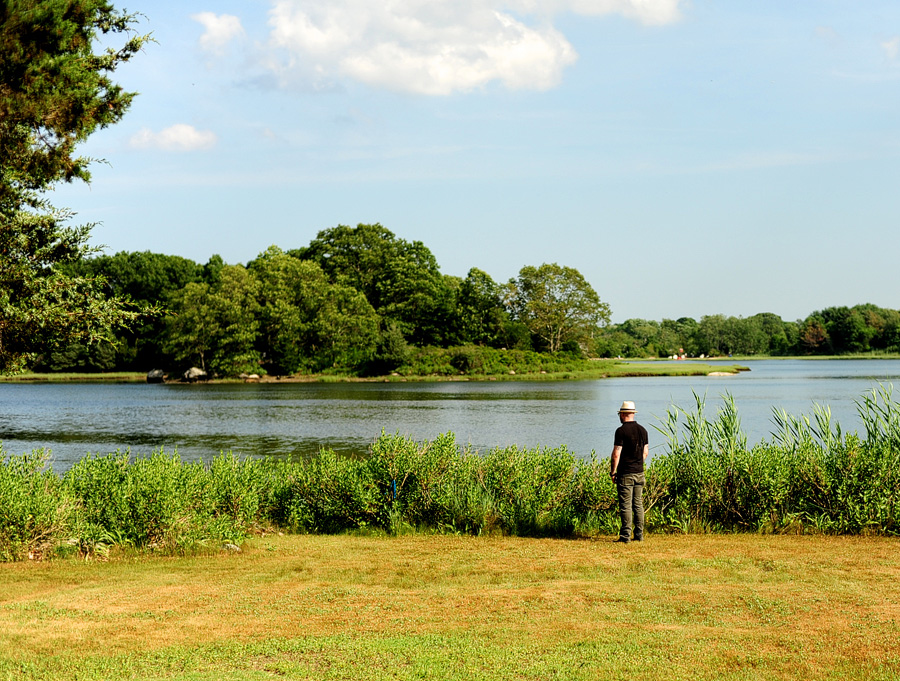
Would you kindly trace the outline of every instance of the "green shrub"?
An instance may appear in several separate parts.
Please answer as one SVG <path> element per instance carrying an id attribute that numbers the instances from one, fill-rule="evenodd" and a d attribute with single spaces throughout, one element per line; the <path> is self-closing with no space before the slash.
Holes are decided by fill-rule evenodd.
<path id="1" fill-rule="evenodd" d="M 281 491 L 277 516 L 283 519 L 287 527 L 293 530 L 315 533 L 332 533 L 369 527 L 385 528 L 388 524 L 387 507 L 376 486 L 366 462 L 341 456 L 329 450 L 324 450 L 315 457 L 297 466 L 293 471 L 290 483 Z"/>
<path id="2" fill-rule="evenodd" d="M 117 452 L 103 456 L 87 455 L 74 464 L 64 476 L 63 481 L 66 491 L 79 502 L 79 522 L 82 527 L 92 527 L 101 528 L 106 532 L 124 539 L 131 533 L 125 531 L 131 524 L 129 454 Z"/>
<path id="3" fill-rule="evenodd" d="M 456 528 L 461 525 L 469 530 L 474 529 L 466 503 L 461 503 L 460 495 L 468 497 L 467 491 L 459 488 L 461 484 L 475 482 L 465 480 L 460 471 L 466 467 L 452 433 L 439 436 L 432 442 L 418 443 L 408 438 L 383 434 L 374 444 L 367 465 L 380 497 L 389 509 L 392 526 L 400 522 L 413 526 L 445 527 Z"/>
<path id="4" fill-rule="evenodd" d="M 244 538 L 249 513 L 255 517 L 258 507 L 258 492 L 246 494 L 246 480 L 241 475 L 244 465 L 229 457 L 219 457 L 207 468 L 200 462 L 184 464 L 177 454 L 168 455 L 161 450 L 148 457 L 131 460 L 128 453 L 117 452 L 103 456 L 87 456 L 75 464 L 64 477 L 65 489 L 78 505 L 77 541 L 89 547 L 94 544 L 96 536 L 112 538 L 113 543 L 168 552 L 182 552 L 211 541 L 240 541 Z"/>
<path id="5" fill-rule="evenodd" d="M 521 350 L 507 350 L 481 346 L 468 345 L 451 348 L 437 348 L 429 347 L 412 349 L 407 362 L 395 369 L 400 375 L 435 376 L 470 375 L 502 375 L 514 372 L 518 374 L 543 372 L 550 373 L 573 372 L 595 368 L 589 361 L 581 358 L 579 352 L 563 352 L 552 354 Z"/>
<path id="6" fill-rule="evenodd" d="M 240 459 L 230 453 L 215 458 L 208 467 L 209 487 L 211 511 L 214 517 L 230 529 L 226 531 L 222 530 L 220 534 L 226 533 L 228 541 L 238 541 L 254 525 L 262 520 L 261 514 L 265 504 L 265 490 L 269 487 L 271 469 L 251 459 Z"/>
<path id="7" fill-rule="evenodd" d="M 37 558 L 51 551 L 67 528 L 71 519 L 72 505 L 64 496 L 58 477 L 45 468 L 48 458 L 44 450 L 36 450 L 32 453 L 18 456 L 5 454 L 0 446 L 0 561 L 15 561 L 30 557 Z"/>
<path id="8" fill-rule="evenodd" d="M 485 458 L 483 465 L 484 485 L 497 505 L 504 531 L 519 535 L 570 534 L 573 528 L 574 516 L 573 494 L 577 463 L 574 457 L 565 447 L 526 450 L 513 447 L 492 449 Z"/>

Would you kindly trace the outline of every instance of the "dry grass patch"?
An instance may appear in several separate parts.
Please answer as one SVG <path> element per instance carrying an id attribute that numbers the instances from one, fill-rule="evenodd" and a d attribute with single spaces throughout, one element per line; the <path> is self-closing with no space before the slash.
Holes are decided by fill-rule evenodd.
<path id="1" fill-rule="evenodd" d="M 104 678 L 103 669 L 134 678 L 273 678 L 417 678 L 423 674 L 441 678 L 544 678 L 550 669 L 564 678 L 616 678 L 640 671 L 640 678 L 729 678 L 900 679 L 900 543 L 882 537 L 655 536 L 645 543 L 622 546 L 606 541 L 535 540 L 523 538 L 291 536 L 255 539 L 242 554 L 176 559 L 121 559 L 103 563 L 8 564 L 0 566 L 0 673 L 26 669 L 37 679 L 77 669 L 88 678 Z"/>

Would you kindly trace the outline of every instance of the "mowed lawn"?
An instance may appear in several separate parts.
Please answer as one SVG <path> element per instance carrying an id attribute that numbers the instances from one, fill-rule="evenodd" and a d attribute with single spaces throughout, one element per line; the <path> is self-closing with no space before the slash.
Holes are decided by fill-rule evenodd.
<path id="1" fill-rule="evenodd" d="M 618 545 L 610 539 L 576 540 L 411 535 L 399 537 L 269 535 L 249 541 L 242 552 L 183 558 L 115 558 L 107 562 L 64 561 L 0 565 L 0 678 L 73 679 L 733 679 L 900 679 L 900 539 L 871 537 L 720 535 L 654 535 L 642 544 Z"/>

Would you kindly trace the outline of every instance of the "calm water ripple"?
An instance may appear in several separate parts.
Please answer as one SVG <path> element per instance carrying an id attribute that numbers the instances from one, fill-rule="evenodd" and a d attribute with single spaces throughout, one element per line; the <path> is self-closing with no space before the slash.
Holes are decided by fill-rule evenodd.
<path id="1" fill-rule="evenodd" d="M 772 408 L 782 408 L 793 414 L 811 414 L 815 403 L 828 405 L 846 432 L 860 429 L 855 402 L 868 390 L 900 381 L 900 360 L 761 360 L 743 362 L 752 370 L 733 377 L 650 377 L 558 382 L 545 382 L 187 385 L 103 384 L 0 384 L 0 437 L 4 451 L 16 454 L 42 447 L 51 448 L 54 468 L 63 472 L 85 454 L 129 449 L 135 454 L 177 450 L 185 460 L 208 459 L 222 451 L 259 457 L 300 458 L 326 448 L 349 454 L 364 454 L 382 429 L 424 440 L 452 430 L 460 445 L 470 444 L 480 451 L 513 444 L 526 447 L 566 445 L 579 456 L 608 455 L 617 421 L 615 411 L 624 399 L 636 401 L 640 420 L 651 432 L 651 452 L 662 447 L 661 436 L 651 427 L 660 424 L 672 404 L 691 409 L 695 393 L 706 397 L 708 417 L 713 417 L 724 393 L 732 394 L 751 444 L 772 437 Z"/>

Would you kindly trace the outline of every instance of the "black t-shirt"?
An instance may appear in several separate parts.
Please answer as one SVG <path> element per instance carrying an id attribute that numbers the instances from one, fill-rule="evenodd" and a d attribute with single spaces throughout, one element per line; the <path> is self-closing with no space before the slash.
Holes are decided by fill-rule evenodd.
<path id="1" fill-rule="evenodd" d="M 626 421 L 615 432 L 614 446 L 622 448 L 619 463 L 617 467 L 617 475 L 623 475 L 640 473 L 644 471 L 643 449 L 648 442 L 648 433 L 644 427 L 634 421 Z"/>

